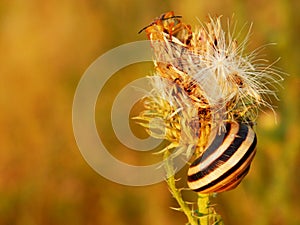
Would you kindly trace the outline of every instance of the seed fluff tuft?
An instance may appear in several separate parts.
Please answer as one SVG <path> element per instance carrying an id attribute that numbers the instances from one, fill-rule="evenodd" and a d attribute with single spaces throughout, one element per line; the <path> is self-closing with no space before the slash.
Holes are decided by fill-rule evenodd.
<path id="1" fill-rule="evenodd" d="M 221 22 L 221 17 L 209 17 L 209 21 L 205 24 L 201 23 L 199 27 L 192 31 L 190 26 L 181 22 L 181 17 L 175 16 L 171 12 L 157 19 L 144 29 L 152 43 L 154 53 L 155 75 L 159 76 L 175 84 L 185 92 L 194 108 L 198 108 L 199 127 L 205 127 L 206 123 L 213 127 L 217 127 L 224 130 L 224 122 L 233 120 L 247 123 L 254 124 L 259 110 L 265 107 L 269 108 L 274 112 L 271 100 L 272 96 L 276 98 L 276 89 L 282 79 L 281 72 L 273 67 L 273 64 L 268 65 L 266 60 L 257 58 L 263 48 L 259 48 L 249 54 L 244 53 L 250 37 L 251 25 L 243 41 L 239 44 L 236 38 L 234 38 L 236 27 L 235 23 L 232 33 L 227 33 L 223 30 Z M 161 88 L 153 82 L 153 89 L 158 88 L 158 94 L 162 96 L 169 96 L 176 99 L 178 97 L 171 88 Z M 228 21 L 227 27 L 230 31 L 230 25 Z M 184 107 L 183 101 L 181 102 L 182 110 Z M 241 32 L 238 32 L 237 37 L 241 36 Z"/>

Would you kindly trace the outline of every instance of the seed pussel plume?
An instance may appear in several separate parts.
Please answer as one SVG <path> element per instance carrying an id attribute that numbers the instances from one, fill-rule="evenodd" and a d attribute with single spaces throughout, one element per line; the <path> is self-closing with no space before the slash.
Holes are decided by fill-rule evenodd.
<path id="1" fill-rule="evenodd" d="M 271 96 L 275 96 L 276 87 L 281 79 L 280 72 L 265 63 L 265 60 L 256 58 L 259 52 L 259 49 L 247 55 L 245 52 L 250 33 L 250 29 L 243 42 L 239 44 L 233 36 L 235 31 L 235 25 L 233 30 L 233 34 L 224 32 L 221 23 L 221 17 L 213 18 L 210 17 L 206 24 L 200 24 L 200 27 L 192 31 L 191 26 L 183 23 L 180 16 L 175 16 L 173 12 L 168 12 L 157 19 L 144 29 L 152 43 L 154 53 L 155 75 L 164 78 L 169 82 L 171 82 L 184 92 L 189 98 L 194 108 L 198 108 L 198 117 L 200 125 L 209 124 L 211 128 L 217 127 L 224 128 L 224 123 L 231 120 L 253 124 L 255 121 L 259 109 L 264 106 L 268 107 L 273 110 L 272 103 L 269 101 Z M 157 84 L 157 79 L 152 81 L 154 90 L 162 96 L 172 96 L 175 100 L 178 96 L 172 93 L 172 89 L 168 87 L 164 88 Z M 178 100 L 178 106 L 184 108 L 184 103 Z"/>

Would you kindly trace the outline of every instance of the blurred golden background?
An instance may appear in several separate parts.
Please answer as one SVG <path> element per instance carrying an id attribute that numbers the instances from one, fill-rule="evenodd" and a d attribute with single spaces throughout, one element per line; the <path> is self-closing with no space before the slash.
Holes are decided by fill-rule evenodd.
<path id="1" fill-rule="evenodd" d="M 86 69 L 96 58 L 110 49 L 124 43 L 146 39 L 145 35 L 136 33 L 162 13 L 173 10 L 178 15 L 182 15 L 185 21 L 193 26 L 198 24 L 197 19 L 205 20 L 207 15 L 224 15 L 224 18 L 235 16 L 241 26 L 246 22 L 253 22 L 253 29 L 249 45 L 252 49 L 268 43 L 278 44 L 267 48 L 265 58 L 271 61 L 282 58 L 276 65 L 289 74 L 283 83 L 284 88 L 279 90 L 280 101 L 276 103 L 278 116 L 276 125 L 272 113 L 261 113 L 256 129 L 258 136 L 258 151 L 249 174 L 237 189 L 217 196 L 215 200 L 217 210 L 222 216 L 226 224 L 234 225 L 238 224 L 273 225 L 300 224 L 300 170 L 300 75 L 299 59 L 300 55 L 300 2 L 295 0 L 288 1 L 284 0 L 252 0 L 245 1 L 231 0 L 219 1 L 215 0 L 205 1 L 187 0 L 183 1 L 159 0 L 148 1 L 130 0 L 74 0 L 48 1 L 26 0 L 2 0 L 0 4 L 0 106 L 0 225 L 54 225 L 65 224 L 79 225 L 112 224 L 116 225 L 185 224 L 186 220 L 182 213 L 171 210 L 170 206 L 176 207 L 176 202 L 172 199 L 164 182 L 146 187 L 126 187 L 104 179 L 88 166 L 78 150 L 72 130 L 72 103 L 77 84 Z M 114 96 L 123 85 L 136 78 L 150 74 L 152 66 L 150 63 L 140 66 L 134 66 L 118 72 L 106 87 L 102 94 L 105 98 L 98 103 L 96 117 L 99 133 L 108 148 L 118 152 L 125 148 L 118 142 L 108 121 L 111 102 Z M 124 160 L 133 161 L 130 151 L 125 150 Z"/>

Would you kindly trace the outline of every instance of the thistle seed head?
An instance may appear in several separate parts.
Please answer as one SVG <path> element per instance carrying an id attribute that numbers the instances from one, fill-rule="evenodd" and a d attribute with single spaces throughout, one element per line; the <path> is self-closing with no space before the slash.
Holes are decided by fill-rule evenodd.
<path id="1" fill-rule="evenodd" d="M 221 23 L 221 17 L 209 17 L 209 21 L 192 31 L 191 26 L 183 23 L 180 16 L 175 16 L 172 11 L 163 15 L 145 28 L 147 35 L 151 42 L 154 52 L 155 78 L 150 78 L 153 90 L 147 97 L 145 103 L 147 110 L 140 114 L 140 119 L 147 121 L 156 115 L 165 121 L 165 137 L 158 137 L 179 143 L 178 138 L 184 133 L 187 140 L 195 144 L 194 135 L 189 133 L 189 126 L 197 120 L 197 136 L 204 135 L 195 145 L 199 146 L 207 145 L 206 140 L 211 128 L 223 129 L 226 121 L 235 121 L 253 124 L 261 107 L 266 106 L 273 110 L 270 95 L 276 96 L 275 88 L 282 79 L 278 70 L 267 64 L 265 60 L 257 58 L 261 48 L 254 51 L 249 54 L 245 52 L 250 34 L 250 28 L 241 44 L 233 37 L 235 33 L 225 32 Z M 162 81 L 167 80 L 168 84 Z"/>

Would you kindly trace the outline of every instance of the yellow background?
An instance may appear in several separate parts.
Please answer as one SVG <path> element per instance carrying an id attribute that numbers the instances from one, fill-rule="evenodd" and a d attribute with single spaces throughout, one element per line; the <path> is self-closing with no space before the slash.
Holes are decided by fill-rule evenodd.
<path id="1" fill-rule="evenodd" d="M 299 1 L 274 0 L 220 1 L 213 0 L 203 1 L 187 0 L 183 1 L 99 0 L 63 0 L 59 1 L 15 0 L 11 1 L 3 0 L 0 4 L 0 225 L 67 225 L 101 225 L 112 224 L 117 225 L 186 224 L 184 215 L 169 208 L 177 206 L 169 193 L 165 183 L 144 187 L 126 187 L 104 179 L 88 166 L 79 152 L 72 131 L 72 100 L 77 85 L 86 68 L 99 56 L 110 49 L 124 43 L 145 39 L 145 34 L 136 34 L 139 30 L 150 23 L 154 18 L 167 11 L 174 10 L 177 15 L 182 15 L 187 23 L 194 25 L 198 24 L 196 17 L 203 21 L 207 19 L 207 15 L 224 15 L 225 18 L 234 16 L 241 27 L 245 22 L 253 22 L 253 30 L 249 46 L 250 50 L 266 43 L 278 43 L 267 48 L 265 57 L 271 61 L 282 58 L 276 65 L 289 74 L 283 83 L 284 88 L 279 89 L 280 102 L 274 102 L 277 107 L 278 121 L 275 125 L 273 114 L 267 111 L 259 116 L 256 129 L 258 136 L 258 150 L 249 174 L 237 189 L 217 196 L 213 201 L 217 204 L 216 209 L 222 216 L 226 224 L 284 225 L 289 224 L 300 224 L 300 199 L 299 195 L 300 177 L 299 167 L 300 163 L 300 69 L 299 65 L 300 5 Z M 123 151 L 124 147 L 116 141 L 107 114 L 113 97 L 123 85 L 134 79 L 151 73 L 151 64 L 121 70 L 103 92 L 104 99 L 98 102 L 96 118 L 99 132 L 108 148 L 114 152 Z M 118 153 L 121 159 L 130 162 L 137 162 L 135 153 L 125 149 L 126 154 Z"/>

